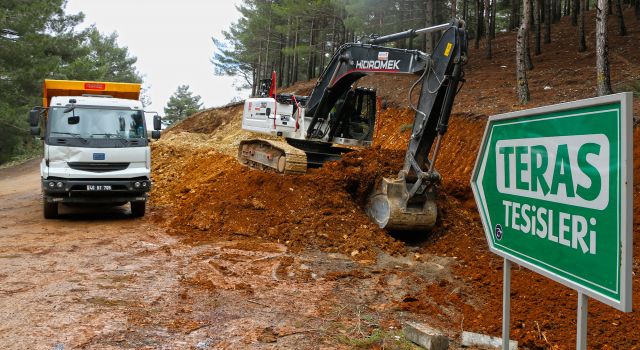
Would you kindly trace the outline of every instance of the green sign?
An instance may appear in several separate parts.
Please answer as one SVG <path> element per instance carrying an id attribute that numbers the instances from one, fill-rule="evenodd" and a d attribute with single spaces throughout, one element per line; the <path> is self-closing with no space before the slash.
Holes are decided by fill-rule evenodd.
<path id="1" fill-rule="evenodd" d="M 623 311 L 631 311 L 632 211 L 632 93 L 624 93 L 494 116 L 489 119 L 472 178 L 471 183 L 491 251 Z"/>

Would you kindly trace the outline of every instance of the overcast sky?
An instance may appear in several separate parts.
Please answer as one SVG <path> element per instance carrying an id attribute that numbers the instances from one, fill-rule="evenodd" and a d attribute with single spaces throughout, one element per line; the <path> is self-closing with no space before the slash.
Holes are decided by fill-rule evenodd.
<path id="1" fill-rule="evenodd" d="M 138 58 L 136 66 L 143 76 L 152 104 L 147 110 L 154 110 L 164 115 L 164 108 L 169 98 L 181 84 L 188 84 L 195 95 L 200 95 L 205 106 L 210 107 L 218 106 L 228 103 L 233 97 L 241 95 L 245 97 L 246 93 L 236 91 L 233 85 L 234 78 L 215 76 L 213 66 L 209 61 L 213 54 L 214 48 L 211 37 L 221 38 L 221 31 L 228 29 L 229 25 L 240 17 L 234 6 L 241 0 L 192 0 L 170 1 L 146 0 L 68 0 L 66 11 L 70 13 L 83 12 L 86 16 L 84 26 L 95 24 L 104 35 L 115 31 L 119 34 L 118 45 L 128 47 L 130 54 Z"/>

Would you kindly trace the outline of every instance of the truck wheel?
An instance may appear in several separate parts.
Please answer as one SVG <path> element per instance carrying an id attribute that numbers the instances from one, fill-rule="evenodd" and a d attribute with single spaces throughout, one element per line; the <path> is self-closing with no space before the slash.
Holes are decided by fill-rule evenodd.
<path id="1" fill-rule="evenodd" d="M 54 219 L 58 217 L 58 203 L 52 202 L 48 202 L 45 200 L 43 200 L 43 208 L 44 218 L 47 219 Z"/>
<path id="2" fill-rule="evenodd" d="M 131 213 L 132 217 L 142 217 L 145 215 L 146 203 L 145 201 L 136 201 L 130 203 L 131 207 Z"/>

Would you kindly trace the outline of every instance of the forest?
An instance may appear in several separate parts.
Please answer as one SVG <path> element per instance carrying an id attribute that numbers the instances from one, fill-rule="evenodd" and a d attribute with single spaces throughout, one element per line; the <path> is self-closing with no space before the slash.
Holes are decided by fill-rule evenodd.
<path id="1" fill-rule="evenodd" d="M 28 129 L 27 118 L 28 111 L 34 106 L 41 105 L 43 79 L 100 80 L 123 82 L 142 82 L 142 78 L 135 68 L 136 58 L 129 53 L 127 47 L 118 47 L 116 34 L 102 35 L 94 25 L 82 29 L 83 14 L 65 14 L 65 0 L 3 0 L 0 5 L 0 164 L 17 157 L 23 158 L 37 154 L 41 148 L 40 142 L 35 142 Z"/>
<path id="2" fill-rule="evenodd" d="M 611 92 L 608 68 L 606 31 L 603 30 L 609 17 L 618 22 L 618 35 L 627 35 L 622 10 L 633 6 L 636 19 L 640 19 L 640 0 L 463 0 L 447 1 L 425 0 L 322 0 L 312 1 L 290 0 L 245 0 L 237 7 L 243 16 L 225 32 L 223 40 L 213 39 L 217 48 L 211 60 L 218 74 L 242 78 L 239 88 L 251 88 L 254 93 L 258 82 L 269 77 L 276 70 L 278 87 L 288 87 L 296 82 L 317 78 L 332 55 L 343 43 L 360 41 L 365 36 L 390 34 L 410 29 L 417 29 L 448 22 L 455 17 L 464 19 L 469 35 L 469 45 L 482 49 L 484 56 L 492 58 L 492 41 L 499 32 L 518 31 L 518 80 L 514 81 L 521 103 L 526 104 L 529 99 L 525 72 L 534 68 L 535 56 L 542 52 L 543 44 L 551 41 L 553 26 L 564 17 L 569 17 L 580 39 L 579 50 L 596 47 L 598 54 L 598 91 L 599 95 Z M 405 39 L 391 44 L 397 48 L 418 49 L 428 53 L 438 40 L 435 34 L 429 34 L 410 39 Z M 585 32 L 598 29 L 597 43 L 585 43 Z M 596 22 L 585 23 L 585 12 L 597 9 Z"/>

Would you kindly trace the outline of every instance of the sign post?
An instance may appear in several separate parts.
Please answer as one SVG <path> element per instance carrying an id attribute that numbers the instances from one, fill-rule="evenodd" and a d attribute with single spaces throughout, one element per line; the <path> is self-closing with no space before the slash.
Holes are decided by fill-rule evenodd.
<path id="1" fill-rule="evenodd" d="M 510 349 L 509 345 L 510 339 L 510 306 L 511 264 L 509 260 L 505 258 L 503 268 L 503 318 L 502 331 L 503 349 Z"/>
<path id="2" fill-rule="evenodd" d="M 510 263 L 514 262 L 576 290 L 578 294 L 577 327 L 577 349 L 586 349 L 587 302 L 589 297 L 626 312 L 631 311 L 632 235 L 632 93 L 622 93 L 493 116 L 489 118 L 471 180 L 472 187 L 490 250 L 504 259 L 503 341 L 506 347 L 509 340 L 510 299 Z"/>

